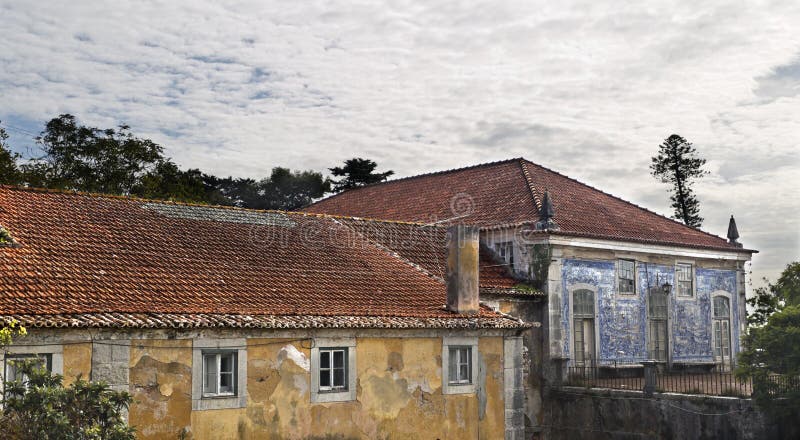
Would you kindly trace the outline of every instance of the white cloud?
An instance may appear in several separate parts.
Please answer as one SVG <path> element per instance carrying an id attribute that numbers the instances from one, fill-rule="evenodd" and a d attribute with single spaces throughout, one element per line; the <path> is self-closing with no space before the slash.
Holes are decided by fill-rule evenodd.
<path id="1" fill-rule="evenodd" d="M 0 120 L 44 121 L 66 111 L 90 124 L 107 127 L 126 121 L 135 132 L 159 141 L 180 164 L 222 174 L 260 176 L 276 165 L 322 170 L 355 155 L 371 157 L 400 176 L 522 155 L 659 212 L 670 213 L 664 188 L 648 175 L 649 158 L 663 139 L 675 131 L 692 141 L 708 160 L 712 175 L 697 186 L 708 231 L 724 234 L 730 212 L 737 215 L 743 242 L 763 250 L 754 260 L 754 274 L 775 277 L 784 263 L 800 257 L 797 142 L 800 75 L 798 71 L 800 8 L 797 2 L 637 2 L 623 6 L 617 1 L 555 2 L 367 2 L 332 6 L 327 2 L 48 2 L 0 1 L 0 26 L 4 31 L 4 49 L 0 53 Z"/>

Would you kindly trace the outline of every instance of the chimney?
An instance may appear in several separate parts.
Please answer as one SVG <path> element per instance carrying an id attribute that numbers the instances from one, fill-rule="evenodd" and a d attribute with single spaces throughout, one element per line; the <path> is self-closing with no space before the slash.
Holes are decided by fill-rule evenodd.
<path id="1" fill-rule="evenodd" d="M 456 225 L 448 228 L 447 243 L 448 250 L 447 267 L 447 309 L 453 312 L 461 314 L 478 314 L 479 307 L 479 228 L 474 226 Z"/>
<path id="2" fill-rule="evenodd" d="M 737 226 L 733 215 L 731 215 L 728 228 L 727 237 L 730 244 L 740 247 L 744 247 L 738 241 L 739 235 Z"/>

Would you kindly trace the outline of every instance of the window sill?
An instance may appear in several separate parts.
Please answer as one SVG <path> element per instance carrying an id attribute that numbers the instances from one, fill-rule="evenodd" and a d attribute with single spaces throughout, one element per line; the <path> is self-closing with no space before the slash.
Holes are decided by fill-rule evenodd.
<path id="1" fill-rule="evenodd" d="M 311 392 L 311 403 L 324 403 L 345 402 L 354 401 L 356 400 L 355 389 L 350 390 L 337 391 L 325 391 L 321 390 L 316 392 Z"/>

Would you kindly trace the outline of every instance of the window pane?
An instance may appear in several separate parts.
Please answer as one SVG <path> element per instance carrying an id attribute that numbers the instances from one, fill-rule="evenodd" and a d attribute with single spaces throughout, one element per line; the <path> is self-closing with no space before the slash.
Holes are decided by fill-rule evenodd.
<path id="1" fill-rule="evenodd" d="M 324 351 L 320 350 L 320 368 L 322 368 L 327 369 L 331 367 L 330 362 L 330 351 Z"/>
<path id="2" fill-rule="evenodd" d="M 344 387 L 345 385 L 345 372 L 344 368 L 337 368 L 333 370 L 333 386 L 336 387 Z"/>
<path id="3" fill-rule="evenodd" d="M 220 386 L 219 393 L 231 393 L 234 391 L 233 384 L 233 373 L 220 373 Z"/>
<path id="4" fill-rule="evenodd" d="M 333 367 L 336 368 L 343 368 L 344 366 L 344 351 L 340 350 L 337 350 L 333 352 Z"/>
<path id="5" fill-rule="evenodd" d="M 221 355 L 220 360 L 220 373 L 232 373 L 234 370 L 234 356 L 231 352 L 231 354 L 227 354 Z"/>
<path id="6" fill-rule="evenodd" d="M 469 348 L 461 348 L 463 349 L 459 349 L 460 363 L 465 364 L 469 362 L 470 350 Z"/>
<path id="7" fill-rule="evenodd" d="M 319 380 L 320 384 L 320 388 L 330 388 L 331 384 L 331 379 L 330 370 L 320 370 Z"/>
<path id="8" fill-rule="evenodd" d="M 217 393 L 217 368 L 216 355 L 203 355 L 203 367 L 205 372 L 204 376 L 203 387 L 203 393 Z"/>

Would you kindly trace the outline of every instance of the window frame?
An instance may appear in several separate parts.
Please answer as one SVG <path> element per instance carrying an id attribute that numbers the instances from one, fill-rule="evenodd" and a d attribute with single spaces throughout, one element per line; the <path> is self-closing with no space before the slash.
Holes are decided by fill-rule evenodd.
<path id="1" fill-rule="evenodd" d="M 18 342 L 22 345 L 15 345 L 8 347 L 6 352 L 0 358 L 0 372 L 3 380 L 0 380 L 0 394 L 4 394 L 4 381 L 6 378 L 6 356 L 10 355 L 13 357 L 31 355 L 39 356 L 46 355 L 49 357 L 49 370 L 51 374 L 64 375 L 63 360 L 63 345 L 59 344 L 43 345 L 33 345 L 27 346 L 22 342 Z"/>
<path id="2" fill-rule="evenodd" d="M 340 392 L 347 391 L 349 386 L 348 375 L 349 370 L 348 361 L 349 347 L 325 347 L 319 349 L 320 361 L 320 365 L 318 369 L 319 389 L 320 393 Z M 335 373 L 337 369 L 343 370 L 342 375 L 342 384 L 337 386 Z M 336 353 L 342 353 L 342 367 L 336 367 Z M 322 385 L 323 370 L 328 373 L 328 386 Z M 328 356 L 328 367 L 323 367 L 323 358 L 326 353 Z"/>
<path id="3" fill-rule="evenodd" d="M 443 337 L 442 346 L 442 384 L 443 394 L 464 394 L 475 393 L 477 390 L 477 381 L 479 369 L 479 360 L 478 337 Z M 469 349 L 468 366 L 469 382 L 455 381 L 451 377 L 451 362 L 459 363 L 459 359 L 454 359 L 451 355 L 451 350 L 456 350 L 457 354 L 460 349 Z"/>
<path id="4" fill-rule="evenodd" d="M 687 261 L 677 261 L 675 265 L 674 276 L 674 282 L 675 298 L 683 300 L 688 300 L 696 298 L 696 290 L 695 263 Z M 682 272 L 678 269 L 681 267 L 689 267 L 689 280 L 680 280 L 679 274 Z M 681 294 L 681 284 L 686 282 L 689 282 L 689 294 L 685 295 Z"/>
<path id="5" fill-rule="evenodd" d="M 246 407 L 247 401 L 247 339 L 243 338 L 216 339 L 212 338 L 197 338 L 192 341 L 192 410 L 208 410 L 242 408 Z M 206 367 L 205 362 L 205 355 L 217 354 L 234 353 L 234 393 L 218 394 L 204 393 Z"/>
<path id="6" fill-rule="evenodd" d="M 509 240 L 507 241 L 494 242 L 494 249 L 497 254 L 509 267 L 513 269 L 515 268 L 514 247 L 514 240 Z M 505 249 L 504 250 L 501 254 L 501 248 Z M 506 248 L 508 252 L 506 255 L 505 250 Z"/>
<path id="7" fill-rule="evenodd" d="M 357 386 L 356 337 L 340 337 L 338 338 L 315 338 L 311 350 L 311 359 L 310 366 L 311 384 L 310 397 L 311 403 L 326 403 L 355 401 L 356 397 Z M 320 387 L 321 369 L 321 352 L 344 351 L 344 374 L 345 388 Z M 334 368 L 330 368 L 331 376 Z"/>
<path id="8" fill-rule="evenodd" d="M 635 259 L 625 258 L 618 258 L 616 265 L 616 292 L 621 295 L 638 295 L 637 276 L 637 262 Z M 628 262 L 632 264 L 631 274 L 632 278 L 622 278 L 622 262 Z M 633 291 L 623 291 L 620 287 L 620 283 L 623 279 L 632 281 Z"/>
<path id="9" fill-rule="evenodd" d="M 238 350 L 202 350 L 202 376 L 203 380 L 202 389 L 202 399 L 212 399 L 236 397 L 239 389 L 237 371 L 237 366 Z M 206 380 L 208 377 L 207 364 L 206 359 L 213 356 L 216 367 L 215 388 L 216 392 L 206 392 Z M 228 392 L 222 392 L 220 391 L 223 374 L 230 374 L 231 378 L 231 385 L 232 391 Z M 229 355 L 232 359 L 231 366 L 233 371 L 227 372 L 222 372 L 222 357 L 228 357 Z"/>

